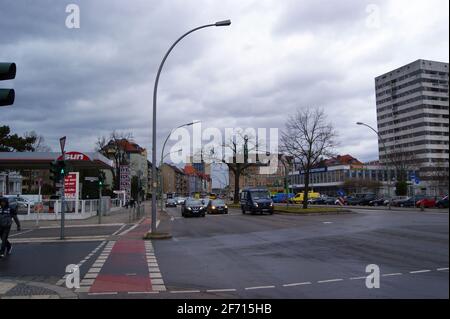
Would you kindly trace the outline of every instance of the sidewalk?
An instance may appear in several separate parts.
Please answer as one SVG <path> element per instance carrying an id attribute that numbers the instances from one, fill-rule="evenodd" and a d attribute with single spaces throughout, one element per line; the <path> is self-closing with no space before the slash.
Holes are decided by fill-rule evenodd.
<path id="1" fill-rule="evenodd" d="M 78 298 L 76 294 L 70 290 L 63 287 L 52 285 L 45 283 L 22 280 L 17 280 L 10 278 L 0 278 L 0 299 L 76 299 Z"/>

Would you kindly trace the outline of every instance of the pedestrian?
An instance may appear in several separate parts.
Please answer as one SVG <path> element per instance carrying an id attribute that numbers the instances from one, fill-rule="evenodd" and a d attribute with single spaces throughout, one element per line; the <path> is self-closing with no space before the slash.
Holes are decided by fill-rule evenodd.
<path id="1" fill-rule="evenodd" d="M 8 239 L 9 234 L 12 223 L 12 219 L 11 210 L 9 206 L 8 198 L 0 198 L 0 237 L 1 241 L 0 252 L 0 258 L 4 258 L 5 254 L 11 254 L 12 246 Z"/>
<path id="2" fill-rule="evenodd" d="M 11 214 L 14 221 L 16 225 L 17 229 L 17 231 L 21 231 L 21 226 L 20 221 L 17 214 L 18 212 L 18 201 L 16 203 L 16 209 L 11 209 Z M 20 200 L 19 199 L 19 195 L 17 195 L 17 200 Z"/>

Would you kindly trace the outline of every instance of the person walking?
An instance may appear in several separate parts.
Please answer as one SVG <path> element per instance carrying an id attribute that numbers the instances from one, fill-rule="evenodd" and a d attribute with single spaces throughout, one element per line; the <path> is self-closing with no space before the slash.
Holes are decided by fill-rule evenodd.
<path id="1" fill-rule="evenodd" d="M 5 257 L 5 254 L 11 254 L 12 249 L 12 245 L 8 240 L 8 238 L 12 223 L 12 219 L 11 208 L 9 207 L 9 203 L 7 198 L 0 198 L 0 237 L 1 241 L 0 252 L 0 258 Z"/>
<path id="2" fill-rule="evenodd" d="M 20 221 L 17 214 L 18 209 L 17 208 L 13 210 L 11 208 L 11 214 L 14 221 L 17 227 L 17 231 L 21 231 L 21 226 Z M 17 200 L 19 200 L 19 195 L 17 195 Z M 18 206 L 18 201 L 17 204 Z"/>

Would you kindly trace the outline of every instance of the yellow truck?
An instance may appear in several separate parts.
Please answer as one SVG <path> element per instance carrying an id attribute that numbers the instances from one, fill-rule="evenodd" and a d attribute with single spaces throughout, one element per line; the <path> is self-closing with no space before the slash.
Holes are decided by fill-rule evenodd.
<path id="1" fill-rule="evenodd" d="M 290 199 L 290 202 L 296 204 L 302 204 L 303 202 L 304 196 L 304 192 L 299 192 L 301 193 L 297 193 L 294 197 Z M 311 191 L 309 192 L 308 193 L 308 199 L 313 199 L 318 198 L 320 197 L 320 193 L 319 193 Z"/>

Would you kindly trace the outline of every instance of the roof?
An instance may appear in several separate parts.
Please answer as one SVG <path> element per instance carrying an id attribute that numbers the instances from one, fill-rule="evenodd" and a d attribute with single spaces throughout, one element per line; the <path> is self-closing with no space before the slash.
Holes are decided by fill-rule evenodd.
<path id="1" fill-rule="evenodd" d="M 346 165 L 357 164 L 355 165 L 360 165 L 364 164 L 352 156 L 348 154 L 344 155 L 338 155 L 329 159 L 325 160 L 324 163 L 327 166 Z"/>
<path id="2" fill-rule="evenodd" d="M 136 143 L 132 141 L 130 141 L 126 139 L 119 139 L 121 140 L 113 141 L 115 140 L 110 140 L 108 144 L 104 147 L 104 149 L 110 147 L 108 146 L 113 146 L 116 144 L 123 150 L 128 153 L 141 153 L 145 151 L 145 148 L 143 148 Z"/>
<path id="3" fill-rule="evenodd" d="M 0 152 L 0 169 L 49 169 L 52 162 L 62 156 L 60 152 Z M 75 168 L 87 168 L 106 169 L 113 168 L 114 164 L 112 160 L 110 160 L 98 152 L 88 152 L 82 153 L 86 156 L 88 160 L 71 160 L 65 159 Z"/>

